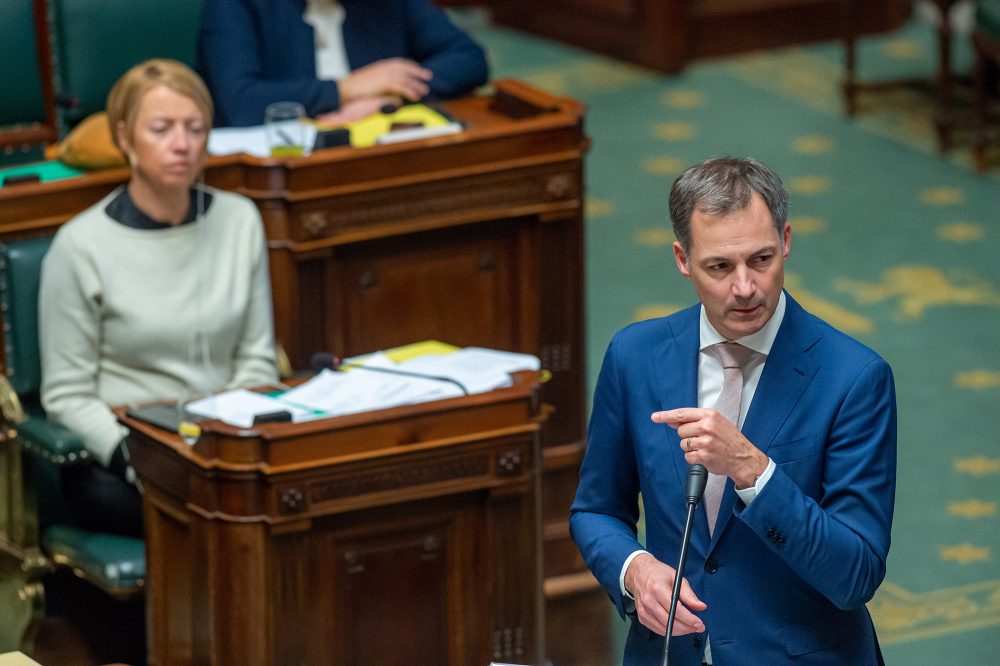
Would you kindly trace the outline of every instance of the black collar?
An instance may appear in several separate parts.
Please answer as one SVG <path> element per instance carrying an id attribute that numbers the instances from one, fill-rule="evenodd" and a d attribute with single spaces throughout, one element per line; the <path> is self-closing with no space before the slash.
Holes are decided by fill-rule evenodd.
<path id="1" fill-rule="evenodd" d="M 137 207 L 128 192 L 125 186 L 113 200 L 106 206 L 105 211 L 108 216 L 127 227 L 146 230 L 163 229 L 169 228 L 175 225 L 155 220 Z M 187 224 L 195 221 L 198 217 L 200 207 L 202 215 L 206 213 L 212 201 L 212 193 L 192 187 L 189 191 L 189 205 L 187 213 L 181 224 Z M 202 201 L 199 206 L 199 197 Z"/>

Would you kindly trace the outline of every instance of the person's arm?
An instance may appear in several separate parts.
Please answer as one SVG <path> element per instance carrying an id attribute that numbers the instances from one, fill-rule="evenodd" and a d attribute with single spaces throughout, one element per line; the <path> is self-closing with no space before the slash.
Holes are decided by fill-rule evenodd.
<path id="1" fill-rule="evenodd" d="M 198 40 L 199 69 L 211 91 L 216 109 L 217 124 L 221 126 L 243 126 L 258 125 L 264 123 L 264 109 L 268 104 L 278 101 L 296 101 L 302 103 L 308 116 L 313 117 L 338 108 L 340 100 L 337 82 L 317 80 L 313 66 L 306 62 L 309 53 L 315 58 L 313 45 L 294 42 L 293 34 L 286 34 L 283 43 L 260 32 L 266 21 L 273 20 L 269 27 L 277 35 L 281 25 L 286 33 L 290 33 L 301 19 L 291 8 L 274 9 L 274 16 L 258 18 L 248 0 L 205 0 Z M 292 49 L 305 51 L 297 59 L 289 57 L 290 62 L 301 60 L 304 68 L 279 79 L 264 79 L 265 52 L 269 49 Z"/>
<path id="2" fill-rule="evenodd" d="M 628 424 L 629 396 L 622 378 L 618 357 L 620 337 L 616 335 L 606 354 L 595 391 L 587 451 L 581 470 L 578 490 L 570 511 L 571 533 L 589 568 L 604 588 L 622 616 L 636 616 L 645 627 L 663 636 L 665 632 L 672 589 L 676 570 L 645 551 L 637 540 L 639 480 Z M 703 631 L 705 626 L 691 611 L 705 610 L 706 605 L 698 599 L 685 579 L 682 583 L 682 591 L 673 629 L 673 636 Z"/>
<path id="3" fill-rule="evenodd" d="M 266 242 L 259 213 L 253 203 L 241 200 L 240 205 L 246 208 L 245 214 L 252 219 L 253 246 L 256 256 L 247 259 L 253 262 L 251 277 L 250 298 L 247 308 L 241 337 L 234 352 L 234 374 L 227 388 L 248 387 L 271 383 L 277 381 L 276 356 L 274 343 L 272 305 Z"/>
<path id="4" fill-rule="evenodd" d="M 627 398 L 621 380 L 616 358 L 617 336 L 611 343 L 605 357 L 595 390 L 587 449 L 575 498 L 571 506 L 569 523 L 572 536 L 590 569 L 609 595 L 623 617 L 626 613 L 620 580 L 624 563 L 631 554 L 644 548 L 637 540 L 638 500 L 638 474 L 628 435 L 626 422 Z"/>
<path id="5" fill-rule="evenodd" d="M 39 296 L 39 342 L 42 371 L 41 400 L 47 415 L 81 436 L 88 451 L 103 465 L 108 466 L 116 449 L 127 432 L 97 393 L 97 378 L 100 348 L 100 278 L 92 259 L 66 235 L 58 235 L 43 263 Z"/>
<path id="6" fill-rule="evenodd" d="M 860 372 L 844 398 L 824 442 L 824 476 L 822 498 L 819 502 L 807 496 L 778 463 L 764 490 L 738 516 L 776 556 L 784 560 L 795 573 L 841 609 L 859 608 L 871 599 L 884 577 L 894 503 L 896 455 L 896 413 L 894 384 L 890 367 L 881 359 L 874 359 Z"/>
<path id="7" fill-rule="evenodd" d="M 432 72 L 434 76 L 429 80 L 430 93 L 433 97 L 446 98 L 463 95 L 488 82 L 489 72 L 485 52 L 469 35 L 454 25 L 443 11 L 426 0 L 406 0 L 407 40 L 407 56 Z"/>

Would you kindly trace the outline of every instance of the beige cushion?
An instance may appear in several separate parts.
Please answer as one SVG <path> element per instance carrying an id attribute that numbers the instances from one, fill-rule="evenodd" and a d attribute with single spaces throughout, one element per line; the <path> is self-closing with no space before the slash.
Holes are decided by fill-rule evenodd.
<path id="1" fill-rule="evenodd" d="M 59 143 L 46 149 L 46 158 L 60 161 L 70 166 L 89 170 L 125 166 L 127 160 L 112 140 L 106 112 L 98 112 L 89 116 L 78 125 Z"/>

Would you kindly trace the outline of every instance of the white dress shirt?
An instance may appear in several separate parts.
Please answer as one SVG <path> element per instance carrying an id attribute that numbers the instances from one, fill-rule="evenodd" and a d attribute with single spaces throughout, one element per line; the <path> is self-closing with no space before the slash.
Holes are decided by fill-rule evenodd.
<path id="1" fill-rule="evenodd" d="M 316 68 L 317 78 L 321 80 L 343 80 L 351 73 L 344 42 L 342 29 L 346 11 L 337 0 L 308 0 L 303 20 L 313 27 L 315 36 Z"/>

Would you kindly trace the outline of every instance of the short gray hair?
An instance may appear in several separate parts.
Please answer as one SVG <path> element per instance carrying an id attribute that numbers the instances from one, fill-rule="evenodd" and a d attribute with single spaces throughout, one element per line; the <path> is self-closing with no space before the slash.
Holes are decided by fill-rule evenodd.
<path id="1" fill-rule="evenodd" d="M 783 235 L 788 213 L 788 194 L 780 178 L 764 164 L 752 158 L 714 157 L 687 169 L 673 183 L 669 199 L 669 212 L 675 236 L 686 254 L 690 254 L 691 240 L 691 219 L 695 209 L 704 214 L 724 216 L 744 209 L 751 204 L 752 192 L 757 192 L 765 202 L 771 214 L 773 223 L 783 241 Z"/>

